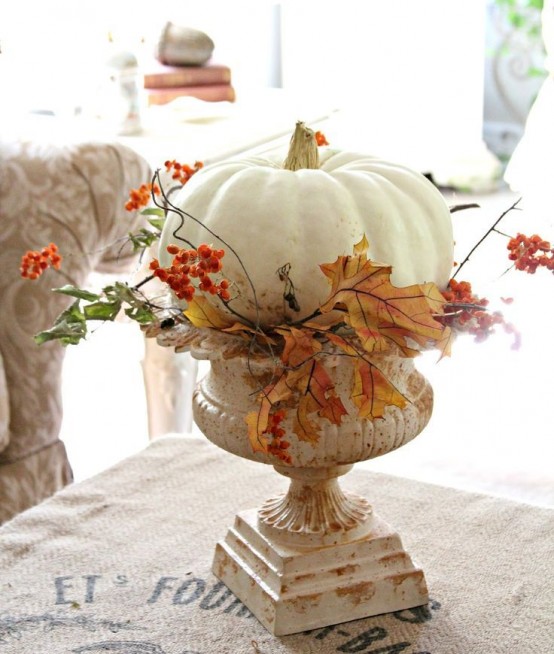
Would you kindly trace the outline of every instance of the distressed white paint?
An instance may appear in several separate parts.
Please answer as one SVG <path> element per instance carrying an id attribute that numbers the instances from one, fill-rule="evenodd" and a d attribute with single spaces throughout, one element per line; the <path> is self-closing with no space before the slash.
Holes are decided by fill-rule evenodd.
<path id="1" fill-rule="evenodd" d="M 292 479 L 287 493 L 267 500 L 260 509 L 239 513 L 225 540 L 217 544 L 212 570 L 243 602 L 270 632 L 282 635 L 425 604 L 428 598 L 424 575 L 404 550 L 398 534 L 375 515 L 368 500 L 341 490 L 337 478 L 349 471 L 354 462 L 380 455 L 400 446 L 417 435 L 429 419 L 432 406 L 432 391 L 425 379 L 414 369 L 412 360 L 393 356 L 377 356 L 380 367 L 411 400 L 405 408 L 386 407 L 384 420 L 360 420 L 348 399 L 352 379 L 350 360 L 338 357 L 330 371 L 336 391 L 350 408 L 349 414 L 339 428 L 312 414 L 321 429 L 319 442 L 315 445 L 299 441 L 293 432 L 291 418 L 283 420 L 291 446 L 292 465 L 283 465 L 269 453 L 253 453 L 248 437 L 245 418 L 248 413 L 257 410 L 257 397 L 262 379 L 266 378 L 276 362 L 268 357 L 244 355 L 244 346 L 237 339 L 213 330 L 193 330 L 180 345 L 189 347 L 194 357 L 211 359 L 212 370 L 194 394 L 194 418 L 210 441 L 231 453 L 274 465 L 276 471 Z M 167 333 L 159 336 L 168 345 L 171 338 Z M 173 345 L 179 347 L 179 336 Z"/>
<path id="2" fill-rule="evenodd" d="M 251 510 L 238 515 L 225 540 L 217 544 L 213 567 L 214 574 L 224 582 L 270 632 L 276 635 L 284 635 L 421 605 L 429 601 L 423 571 L 415 565 L 404 550 L 398 534 L 379 518 L 371 516 L 371 530 L 364 538 L 332 546 L 308 548 L 288 546 L 277 543 L 262 532 L 256 511 Z"/>

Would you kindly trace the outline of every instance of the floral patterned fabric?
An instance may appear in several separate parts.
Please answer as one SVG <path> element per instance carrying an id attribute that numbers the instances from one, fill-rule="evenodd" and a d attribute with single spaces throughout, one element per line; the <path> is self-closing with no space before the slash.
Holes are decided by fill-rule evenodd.
<path id="1" fill-rule="evenodd" d="M 60 440 L 56 441 L 42 449 L 18 461 L 3 464 L 0 468 L 0 524 L 51 495 L 72 481 L 72 475 L 64 445 Z"/>
<path id="2" fill-rule="evenodd" d="M 61 394 L 61 377 L 64 349 L 57 343 L 48 343 L 39 347 L 33 341 L 33 334 L 50 326 L 57 315 L 72 302 L 71 298 L 51 292 L 51 288 L 68 283 L 83 286 L 91 270 L 111 272 L 128 269 L 134 260 L 130 247 L 122 249 L 118 240 L 136 227 L 140 217 L 123 209 L 128 192 L 150 178 L 150 167 L 137 153 L 119 144 L 99 142 L 78 143 L 64 146 L 19 140 L 12 143 L 0 143 L 0 326 L 0 349 L 7 389 L 2 391 L 2 379 L 0 374 L 0 522 L 49 496 L 71 480 L 71 472 L 64 447 L 58 438 L 62 417 Z M 21 255 L 28 249 L 39 249 L 54 241 L 64 257 L 61 274 L 48 269 L 39 280 L 31 282 L 18 276 Z"/>
<path id="3" fill-rule="evenodd" d="M 0 353 L 0 451 L 2 451 L 6 446 L 8 442 L 9 432 L 9 407 L 7 385 L 3 363 L 3 359 Z"/>

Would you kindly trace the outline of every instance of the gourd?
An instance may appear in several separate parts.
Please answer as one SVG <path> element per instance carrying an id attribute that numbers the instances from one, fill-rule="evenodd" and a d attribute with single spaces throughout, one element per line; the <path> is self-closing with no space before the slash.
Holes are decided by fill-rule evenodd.
<path id="1" fill-rule="evenodd" d="M 161 237 L 159 258 L 162 266 L 171 265 L 171 256 L 165 251 L 169 243 L 183 244 L 176 237 L 196 246 L 204 242 L 225 250 L 223 275 L 232 283 L 230 309 L 263 328 L 300 320 L 312 314 L 329 296 L 329 284 L 319 264 L 334 262 L 339 255 L 349 255 L 365 234 L 369 244 L 368 259 L 392 266 L 391 282 L 398 287 L 434 281 L 442 289 L 448 283 L 453 263 L 453 238 L 450 211 L 439 190 L 422 175 L 404 166 L 361 154 L 324 148 L 320 155 L 313 132 L 298 122 L 285 163 L 280 156 L 250 157 L 228 160 L 207 166 L 194 175 L 172 201 L 185 215 L 169 212 Z M 220 298 L 210 296 L 210 301 L 225 311 Z"/>

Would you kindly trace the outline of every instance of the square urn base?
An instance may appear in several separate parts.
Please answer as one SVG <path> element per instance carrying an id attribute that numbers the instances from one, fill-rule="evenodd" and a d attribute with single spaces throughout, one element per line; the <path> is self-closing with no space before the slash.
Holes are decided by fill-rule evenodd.
<path id="1" fill-rule="evenodd" d="M 256 509 L 238 514 L 224 541 L 217 542 L 212 571 L 252 612 L 268 631 L 275 635 L 285 635 L 421 605 L 428 603 L 428 593 L 423 571 L 415 565 L 403 548 L 399 535 L 383 520 L 373 515 L 370 532 L 365 536 L 352 542 L 313 548 L 303 548 L 275 543 L 260 531 Z"/>

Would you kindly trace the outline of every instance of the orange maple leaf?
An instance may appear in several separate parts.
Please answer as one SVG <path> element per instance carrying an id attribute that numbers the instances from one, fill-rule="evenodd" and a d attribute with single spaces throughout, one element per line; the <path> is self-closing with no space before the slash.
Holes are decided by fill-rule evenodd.
<path id="1" fill-rule="evenodd" d="M 314 444 L 318 442 L 320 434 L 317 423 L 310 419 L 310 415 L 315 412 L 314 401 L 308 396 L 302 396 L 299 400 L 296 413 L 293 424 L 293 429 L 299 440 Z"/>
<path id="2" fill-rule="evenodd" d="M 259 344 L 276 345 L 276 340 L 268 334 L 260 329 L 256 329 L 240 322 L 235 322 L 230 326 L 222 329 L 223 332 L 233 334 L 240 336 L 246 340 L 251 340 L 254 338 Z"/>
<path id="3" fill-rule="evenodd" d="M 296 388 L 302 396 L 312 398 L 314 403 L 310 412 L 317 411 L 320 415 L 325 417 L 335 424 L 339 423 L 342 415 L 345 415 L 346 411 L 335 391 L 335 385 L 325 367 L 317 356 L 322 350 L 322 344 L 315 338 L 316 333 L 312 333 L 292 327 L 288 332 L 284 329 L 279 330 L 285 340 L 285 345 L 282 357 L 284 364 L 292 367 L 287 377 L 288 382 L 291 388 Z"/>
<path id="4" fill-rule="evenodd" d="M 245 418 L 248 428 L 248 436 L 253 452 L 257 452 L 268 453 L 269 436 L 267 435 L 267 431 L 271 409 L 279 402 L 289 398 L 292 392 L 287 383 L 286 375 L 286 371 L 280 370 L 277 374 L 277 380 L 264 388 L 259 397 L 260 401 L 260 407 L 258 411 L 253 411 L 248 413 Z"/>
<path id="5" fill-rule="evenodd" d="M 353 402 L 358 408 L 358 415 L 362 418 L 383 418 L 386 407 L 393 405 L 403 409 L 408 403 L 407 398 L 392 384 L 374 364 L 362 358 L 353 359 L 354 367 L 354 382 L 351 397 Z"/>
<path id="6" fill-rule="evenodd" d="M 297 368 L 313 358 L 322 348 L 321 343 L 314 338 L 313 332 L 309 332 L 293 327 L 288 328 L 280 328 L 275 330 L 284 337 L 285 343 L 281 359 L 285 365 L 293 368 Z"/>
<path id="7" fill-rule="evenodd" d="M 269 453 L 268 427 L 271 413 L 279 403 L 285 401 L 296 406 L 293 429 L 299 440 L 315 443 L 319 440 L 319 421 L 315 420 L 316 415 L 338 425 L 347 411 L 335 388 L 334 382 L 322 359 L 328 353 L 322 344 L 326 342 L 336 347 L 352 362 L 353 382 L 350 397 L 361 419 L 382 419 L 388 406 L 404 407 L 410 402 L 386 377 L 368 355 L 389 350 L 398 345 L 403 356 L 412 357 L 419 353 L 418 347 L 434 345 L 444 354 L 450 350 L 451 330 L 436 319 L 444 313 L 445 299 L 435 284 L 429 283 L 400 288 L 393 286 L 390 280 L 393 267 L 373 262 L 367 258 L 368 243 L 365 237 L 354 248 L 353 256 L 339 256 L 334 263 L 320 265 L 331 286 L 330 298 L 320 307 L 321 314 L 326 314 L 326 323 L 306 322 L 299 327 L 283 325 L 274 331 L 283 338 L 284 344 L 281 356 L 282 368 L 277 371 L 275 380 L 260 393 L 260 409 L 247 415 L 249 437 L 254 451 Z M 352 338 L 352 331 L 333 329 L 344 324 L 352 329 L 357 338 Z"/>
<path id="8" fill-rule="evenodd" d="M 334 383 L 322 362 L 317 357 L 322 351 L 321 342 L 315 337 L 317 332 L 312 332 L 291 327 L 278 330 L 285 340 L 285 344 L 282 356 L 283 363 L 289 367 L 286 375 L 288 387 L 295 391 L 297 398 L 297 408 L 294 424 L 294 431 L 300 440 L 316 443 L 319 438 L 319 431 L 315 422 L 310 419 L 311 415 L 315 413 L 335 424 L 339 424 L 343 415 L 348 413 L 336 392 Z"/>
<path id="9" fill-rule="evenodd" d="M 330 297 L 320 308 L 324 314 L 337 309 L 346 309 L 345 322 L 354 329 L 365 351 L 370 353 L 387 351 L 393 342 L 401 348 L 405 356 L 413 356 L 418 353 L 414 346 L 439 345 L 446 342 L 448 328 L 436 320 L 436 316 L 442 314 L 445 301 L 437 286 L 432 283 L 397 288 L 389 281 L 393 267 L 379 264 L 367 259 L 364 247 L 359 244 L 355 247 L 355 256 L 339 256 L 334 263 L 321 265 L 321 269 L 331 283 Z"/>
<path id="10" fill-rule="evenodd" d="M 340 424 L 342 418 L 347 412 L 340 398 L 336 392 L 334 383 L 329 374 L 322 363 L 315 358 L 303 364 L 300 368 L 288 372 L 287 381 L 290 387 L 295 389 L 298 395 L 298 405 L 294 425 L 294 430 L 299 439 L 315 443 L 319 438 L 319 431 L 314 423 L 309 419 L 310 415 L 316 413 L 321 417 L 325 418 L 334 424 Z"/>
<path id="11" fill-rule="evenodd" d="M 391 383 L 373 362 L 367 359 L 363 351 L 359 351 L 351 341 L 339 333 L 331 333 L 326 336 L 331 342 L 345 352 L 352 360 L 354 368 L 353 386 L 351 396 L 352 401 L 358 408 L 358 415 L 362 418 L 383 418 L 385 406 L 394 405 L 400 408 L 405 407 L 408 402 L 407 398 Z"/>
<path id="12" fill-rule="evenodd" d="M 339 424 L 343 415 L 347 412 L 340 398 L 336 392 L 334 383 L 322 362 L 317 359 L 317 355 L 321 353 L 322 346 L 313 333 L 291 327 L 282 327 L 277 330 L 284 338 L 284 346 L 281 358 L 284 367 L 278 371 L 276 380 L 264 388 L 259 397 L 260 405 L 259 411 L 249 413 L 246 418 L 250 441 L 254 451 L 268 452 L 268 438 L 266 431 L 268 427 L 270 413 L 277 403 L 287 400 L 295 396 L 296 413 L 293 425 L 293 429 L 299 440 L 315 443 L 319 438 L 318 425 L 311 417 L 315 413 L 335 424 Z"/>

